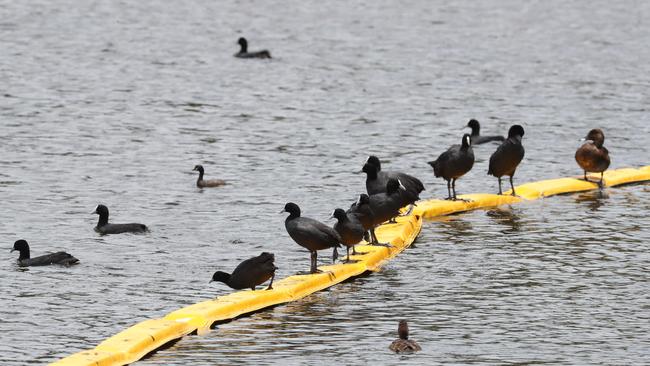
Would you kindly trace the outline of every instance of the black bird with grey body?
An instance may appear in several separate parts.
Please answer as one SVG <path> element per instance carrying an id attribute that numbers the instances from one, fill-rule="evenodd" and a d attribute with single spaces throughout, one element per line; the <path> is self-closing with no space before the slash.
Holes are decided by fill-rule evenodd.
<path id="1" fill-rule="evenodd" d="M 19 251 L 18 265 L 23 267 L 30 266 L 41 266 L 55 264 L 68 266 L 79 263 L 79 260 L 73 256 L 67 253 L 62 251 L 31 258 L 30 253 L 30 248 L 28 244 L 25 240 L 21 239 L 15 242 L 11 251 Z"/>
<path id="2" fill-rule="evenodd" d="M 285 227 L 289 235 L 296 243 L 310 251 L 311 255 L 311 260 L 310 273 L 317 273 L 317 251 L 326 249 L 333 248 L 333 262 L 338 256 L 337 249 L 340 245 L 341 239 L 338 233 L 332 228 L 323 223 L 313 219 L 305 217 L 301 217 L 301 212 L 299 206 L 289 201 L 281 212 L 287 212 L 290 214 L 285 220 Z"/>
<path id="3" fill-rule="evenodd" d="M 231 274 L 222 271 L 218 271 L 213 274 L 212 281 L 222 282 L 234 289 L 238 290 L 248 288 L 255 291 L 255 287 L 265 282 L 270 279 L 271 280 L 266 290 L 272 289 L 275 272 L 278 268 L 274 264 L 274 253 L 263 252 L 258 256 L 242 261 Z"/>
<path id="4" fill-rule="evenodd" d="M 240 51 L 233 55 L 238 58 L 254 58 L 271 59 L 271 53 L 267 50 L 256 51 L 252 52 L 248 52 L 248 44 L 247 40 L 243 37 L 238 39 L 238 43 L 240 46 Z"/>
<path id="5" fill-rule="evenodd" d="M 341 239 L 341 243 L 346 246 L 347 261 L 349 261 L 350 249 L 351 247 L 353 254 L 357 254 L 354 246 L 363 240 L 364 234 L 365 232 L 364 227 L 358 218 L 354 213 L 347 214 L 342 208 L 336 208 L 331 216 L 337 219 L 337 221 L 333 227 L 339 235 Z"/>
<path id="6" fill-rule="evenodd" d="M 522 140 L 524 133 L 523 127 L 519 125 L 514 125 L 509 128 L 508 137 L 497 149 L 490 157 L 489 164 L 488 174 L 498 178 L 499 190 L 499 194 L 502 194 L 501 176 L 508 175 L 509 177 L 513 197 L 516 195 L 513 183 L 513 177 L 517 168 L 524 156 L 525 150 L 522 144 Z"/>
<path id="7" fill-rule="evenodd" d="M 464 134 L 462 138 L 462 144 L 452 146 L 435 160 L 428 163 L 433 169 L 435 177 L 442 177 L 447 181 L 448 195 L 447 199 L 456 200 L 455 182 L 459 178 L 471 170 L 475 161 L 473 150 L 471 144 L 472 142 L 469 134 Z"/>
<path id="8" fill-rule="evenodd" d="M 109 216 L 109 212 L 108 208 L 103 204 L 98 205 L 93 213 L 99 215 L 98 225 L 93 229 L 100 234 L 105 234 L 134 233 L 142 233 L 148 231 L 148 229 L 146 225 L 138 223 L 116 224 L 109 224 L 108 221 Z"/>
<path id="9" fill-rule="evenodd" d="M 407 191 L 416 196 L 420 193 L 425 190 L 423 183 L 418 179 L 410 175 L 401 172 L 387 171 L 382 170 L 380 161 L 378 157 L 371 155 L 368 158 L 362 170 L 367 174 L 366 185 L 367 191 L 369 195 L 386 192 L 386 184 L 390 178 L 396 179 L 400 181 Z"/>
<path id="10" fill-rule="evenodd" d="M 471 128 L 471 135 L 472 145 L 476 145 L 494 141 L 500 142 L 505 140 L 504 136 L 499 135 L 495 135 L 489 136 L 480 135 L 480 126 L 479 122 L 475 119 L 470 119 L 466 127 Z"/>

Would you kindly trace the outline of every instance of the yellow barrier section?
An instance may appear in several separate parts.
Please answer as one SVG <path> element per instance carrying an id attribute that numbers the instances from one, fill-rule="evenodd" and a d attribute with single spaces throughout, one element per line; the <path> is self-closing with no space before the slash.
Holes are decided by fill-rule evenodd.
<path id="1" fill-rule="evenodd" d="M 518 197 L 510 196 L 510 190 L 503 195 L 491 194 L 475 194 L 459 195 L 458 197 L 467 201 L 429 200 L 418 202 L 414 213 L 425 218 L 433 218 L 439 216 L 462 212 L 480 208 L 494 207 L 498 205 L 516 203 L 524 200 L 532 200 L 550 196 L 598 189 L 599 174 L 589 174 L 588 178 L 590 182 L 585 181 L 582 177 L 576 178 L 561 178 L 528 183 L 515 187 Z M 626 168 L 608 171 L 604 175 L 604 186 L 609 187 L 650 180 L 650 165 L 638 169 Z"/>
<path id="2" fill-rule="evenodd" d="M 466 201 L 430 200 L 418 202 L 411 215 L 398 218 L 395 224 L 386 223 L 375 230 L 379 241 L 391 243 L 392 247 L 357 245 L 358 255 L 351 256 L 351 263 L 321 266 L 322 273 L 292 276 L 275 282 L 273 290 L 240 291 L 185 307 L 170 313 L 162 319 L 147 320 L 137 324 L 100 343 L 95 349 L 74 354 L 52 364 L 58 366 L 83 366 L 88 365 L 105 366 L 122 365 L 134 362 L 168 343 L 194 331 L 201 332 L 206 331 L 216 321 L 227 320 L 271 306 L 296 300 L 368 271 L 377 270 L 382 263 L 394 257 L 405 249 L 415 240 L 421 229 L 422 219 L 471 210 L 536 199 L 553 195 L 597 189 L 598 184 L 575 178 L 561 178 L 524 184 L 515 188 L 519 197 L 491 194 L 471 194 L 458 196 Z M 650 165 L 637 169 L 619 169 L 606 172 L 604 176 L 604 185 L 608 187 L 624 184 L 650 180 Z M 590 180 L 599 181 L 600 175 L 589 175 Z"/>
<path id="3" fill-rule="evenodd" d="M 323 272 L 315 274 L 296 275 L 274 282 L 273 290 L 240 291 L 185 307 L 170 313 L 162 319 L 147 320 L 133 326 L 102 342 L 93 350 L 79 352 L 52 364 L 58 366 L 87 365 L 108 366 L 129 364 L 138 360 L 168 343 L 192 332 L 205 332 L 215 322 L 230 319 L 265 308 L 299 299 L 368 271 L 377 270 L 382 263 L 394 257 L 408 247 L 415 239 L 421 230 L 422 218 L 414 214 L 397 218 L 397 224 L 386 223 L 375 230 L 378 239 L 382 242 L 391 243 L 392 247 L 357 245 L 358 255 L 351 255 L 351 262 L 318 267 Z"/>

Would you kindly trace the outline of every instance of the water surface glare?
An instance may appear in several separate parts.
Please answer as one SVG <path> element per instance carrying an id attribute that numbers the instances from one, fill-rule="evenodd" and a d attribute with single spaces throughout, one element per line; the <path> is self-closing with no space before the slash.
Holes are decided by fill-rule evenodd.
<path id="1" fill-rule="evenodd" d="M 346 207 L 364 188 L 364 176 L 357 173 L 369 153 L 380 155 L 387 169 L 399 169 L 421 177 L 427 188 L 422 198 L 445 197 L 447 188 L 426 163 L 459 140 L 469 117 L 482 121 L 484 134 L 504 134 L 513 122 L 524 125 L 526 156 L 515 178 L 517 183 L 581 174 L 572 156 L 590 127 L 603 128 L 614 168 L 650 164 L 649 85 L 650 2 L 480 1 L 339 2 L 289 1 L 282 8 L 272 3 L 221 1 L 82 2 L 67 0 L 25 2 L 0 0 L 0 198 L 0 264 L 0 363 L 4 365 L 42 364 L 88 348 L 136 323 L 230 291 L 220 284 L 207 284 L 214 270 L 232 270 L 240 261 L 266 250 L 276 253 L 279 279 L 308 268 L 310 256 L 288 238 L 279 212 L 287 200 L 300 204 L 304 215 L 324 221 L 336 206 Z M 207 335 L 189 337 L 139 363 L 167 365 L 353 363 L 398 364 L 641 364 L 650 359 L 649 230 L 650 186 L 646 184 L 550 198 L 426 222 L 415 245 L 377 272 L 292 303 L 221 325 Z M 10 246 L 21 237 L 30 243 L 33 256 L 64 249 L 80 259 L 80 266 L 18 269 Z M 475 168 L 457 183 L 458 193 L 497 191 L 497 180 L 485 174 L 495 143 L 475 147 Z M 90 213 L 99 202 L 108 205 L 113 222 L 142 222 L 152 229 L 150 234 L 99 236 L 92 230 L 97 218 Z M 395 356 L 387 350 L 403 317 L 424 351 L 412 356 Z M 268 48 L 275 58 L 268 61 L 234 59 L 237 37 L 247 36 L 251 50 Z M 204 164 L 207 178 L 223 178 L 231 184 L 218 189 L 197 190 L 195 164 Z"/>

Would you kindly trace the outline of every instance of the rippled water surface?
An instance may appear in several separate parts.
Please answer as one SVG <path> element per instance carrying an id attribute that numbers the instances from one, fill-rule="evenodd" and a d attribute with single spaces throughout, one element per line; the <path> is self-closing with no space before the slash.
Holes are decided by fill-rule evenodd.
<path id="1" fill-rule="evenodd" d="M 580 174 L 572 156 L 581 139 L 592 126 L 604 128 L 614 168 L 650 164 L 649 160 L 650 8 L 649 2 L 479 1 L 339 2 L 291 1 L 278 4 L 246 1 L 138 1 L 0 1 L 0 247 L 0 277 L 0 364 L 46 363 L 91 346 L 133 324 L 230 291 L 221 285 L 207 285 L 213 270 L 234 268 L 239 261 L 263 251 L 275 251 L 280 278 L 308 268 L 310 256 L 287 237 L 279 210 L 289 200 L 299 203 L 305 215 L 324 220 L 336 206 L 347 206 L 364 187 L 364 177 L 357 173 L 369 153 L 380 155 L 386 167 L 420 176 L 428 188 L 422 198 L 446 196 L 444 181 L 435 179 L 427 162 L 460 139 L 461 127 L 471 118 L 482 120 L 484 134 L 505 133 L 512 123 L 524 124 L 526 155 L 515 180 L 519 182 Z M 189 337 L 139 363 L 172 365 L 364 363 L 383 364 L 642 364 L 650 358 L 649 241 L 650 185 L 634 185 L 605 191 L 562 196 L 497 209 L 472 212 L 426 223 L 415 245 L 377 272 L 297 301 L 219 326 L 208 335 Z M 19 269 L 9 248 L 19 237 L 30 241 L 33 255 L 64 249 L 82 260 L 80 266 Z M 151 227 L 150 234 L 99 236 L 92 231 L 97 216 L 89 214 L 99 202 L 109 206 L 113 222 L 141 221 Z M 476 146 L 476 167 L 457 184 L 458 192 L 496 192 L 496 180 L 486 175 L 488 159 L 496 144 Z M 387 350 L 400 318 L 409 319 L 413 338 L 419 341 L 424 351 L 412 356 L 395 356 Z M 247 35 L 251 49 L 270 48 L 273 60 L 235 60 L 236 38 Z M 219 189 L 197 190 L 192 167 L 200 162 L 206 167 L 206 176 L 226 179 L 231 184 Z"/>

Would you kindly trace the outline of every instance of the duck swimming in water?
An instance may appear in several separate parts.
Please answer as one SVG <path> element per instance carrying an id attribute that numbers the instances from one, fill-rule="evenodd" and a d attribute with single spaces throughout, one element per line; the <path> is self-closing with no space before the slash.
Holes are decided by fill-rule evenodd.
<path id="1" fill-rule="evenodd" d="M 68 266 L 79 263 L 79 260 L 71 255 L 63 251 L 31 258 L 30 255 L 30 249 L 28 244 L 25 240 L 21 239 L 15 242 L 11 251 L 19 251 L 18 265 L 22 267 L 31 266 L 41 266 L 55 264 Z"/>
<path id="2" fill-rule="evenodd" d="M 400 320 L 398 326 L 398 332 L 399 338 L 393 341 L 389 347 L 390 350 L 397 353 L 410 352 L 416 352 L 421 350 L 421 348 L 417 342 L 409 339 L 409 330 L 407 322 L 404 320 Z"/>
<path id="3" fill-rule="evenodd" d="M 240 51 L 233 56 L 240 58 L 254 58 L 271 59 L 271 53 L 267 50 L 258 51 L 252 52 L 248 52 L 248 45 L 247 41 L 244 37 L 238 38 L 238 43 L 240 46 Z"/>
<path id="4" fill-rule="evenodd" d="M 109 212 L 108 208 L 103 204 L 98 205 L 93 213 L 99 215 L 98 225 L 93 229 L 100 234 L 115 234 L 131 232 L 132 233 L 142 233 L 148 231 L 147 225 L 137 223 L 117 224 L 109 224 L 108 221 L 109 216 Z"/>
<path id="5" fill-rule="evenodd" d="M 265 282 L 270 279 L 271 280 L 266 290 L 272 289 L 275 272 L 278 268 L 274 264 L 274 253 L 263 252 L 258 256 L 242 261 L 231 274 L 220 271 L 214 273 L 210 282 L 215 281 L 222 282 L 234 289 L 238 290 L 248 288 L 255 291 L 255 287 Z"/>
<path id="6" fill-rule="evenodd" d="M 203 180 L 204 173 L 204 169 L 202 165 L 196 165 L 193 169 L 193 171 L 197 171 L 199 172 L 199 176 L 196 183 L 197 187 L 201 188 L 210 187 L 217 187 L 225 185 L 226 183 L 224 180 L 218 179 Z"/>
<path id="7" fill-rule="evenodd" d="M 454 145 L 444 152 L 434 161 L 427 162 L 433 169 L 435 177 L 442 177 L 447 181 L 448 195 L 448 200 L 456 200 L 455 181 L 472 169 L 474 162 L 474 153 L 471 145 L 472 141 L 469 133 L 462 136 L 462 145 Z"/>
<path id="8" fill-rule="evenodd" d="M 575 154 L 575 159 L 578 164 L 584 171 L 584 179 L 588 181 L 587 176 L 587 172 L 592 172 L 601 173 L 601 177 L 598 185 L 603 188 L 603 176 L 604 172 L 609 166 L 611 162 L 608 150 L 603 146 L 605 137 L 601 129 L 591 129 L 585 139 L 587 141 L 579 148 L 577 150 Z"/>
<path id="9" fill-rule="evenodd" d="M 485 143 L 493 141 L 504 141 L 505 139 L 504 137 L 499 135 L 487 136 L 480 135 L 480 126 L 479 122 L 475 119 L 470 119 L 466 126 L 466 127 L 471 128 L 471 135 L 472 145 L 476 145 Z"/>
<path id="10" fill-rule="evenodd" d="M 498 178 L 499 188 L 499 195 L 502 195 L 501 177 L 505 175 L 509 176 L 513 196 L 516 195 L 514 186 L 513 185 L 513 177 L 516 169 L 524 157 L 525 151 L 521 141 L 524 134 L 524 130 L 522 126 L 518 125 L 513 125 L 509 130 L 508 137 L 497 149 L 491 156 L 489 162 L 488 174 Z"/>

